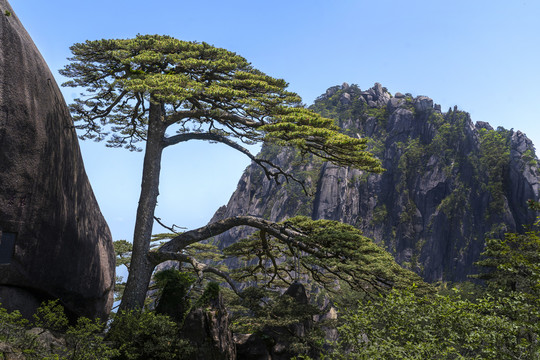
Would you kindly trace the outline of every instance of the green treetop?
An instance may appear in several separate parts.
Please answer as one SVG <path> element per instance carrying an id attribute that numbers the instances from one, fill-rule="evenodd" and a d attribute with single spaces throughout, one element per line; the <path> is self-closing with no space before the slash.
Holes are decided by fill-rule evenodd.
<path id="1" fill-rule="evenodd" d="M 231 140 L 235 139 L 248 144 L 264 141 L 272 141 L 284 145 L 292 145 L 336 163 L 373 171 L 381 171 L 380 163 L 369 153 L 365 151 L 366 139 L 351 138 L 338 132 L 338 128 L 331 119 L 324 118 L 304 108 L 298 95 L 285 90 L 288 84 L 282 79 L 275 79 L 253 68 L 247 60 L 232 52 L 203 43 L 183 41 L 167 36 L 140 35 L 133 39 L 116 39 L 89 41 L 73 45 L 71 63 L 61 70 L 60 74 L 73 79 L 62 85 L 74 87 L 86 87 L 85 98 L 75 99 L 70 108 L 78 129 L 84 130 L 83 139 L 108 140 L 108 146 L 138 150 L 136 143 L 147 140 L 151 103 L 161 106 L 161 120 L 165 126 L 177 125 L 177 136 L 163 137 L 166 146 L 193 139 L 217 141 L 239 149 Z"/>

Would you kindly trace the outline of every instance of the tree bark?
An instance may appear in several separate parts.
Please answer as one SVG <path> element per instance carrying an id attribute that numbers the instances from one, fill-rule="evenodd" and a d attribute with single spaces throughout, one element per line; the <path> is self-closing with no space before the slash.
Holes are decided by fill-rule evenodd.
<path id="1" fill-rule="evenodd" d="M 141 186 L 141 190 L 137 212 L 134 232 L 132 256 L 128 278 L 119 311 L 137 309 L 142 309 L 151 277 L 155 266 L 148 256 L 156 206 L 159 193 L 159 181 L 161 165 L 161 157 L 165 145 L 163 141 L 166 128 L 162 104 L 150 102 L 149 120 Z"/>
<path id="2" fill-rule="evenodd" d="M 252 216 L 236 216 L 221 220 L 193 230 L 187 231 L 178 235 L 160 247 L 158 252 L 180 252 L 186 247 L 194 243 L 205 240 L 238 226 L 248 226 L 262 230 L 273 236 L 286 242 L 290 242 L 296 245 L 301 245 L 300 240 L 295 238 L 300 238 L 306 235 L 296 229 L 290 228 L 283 224 L 276 223 L 260 218 Z"/>

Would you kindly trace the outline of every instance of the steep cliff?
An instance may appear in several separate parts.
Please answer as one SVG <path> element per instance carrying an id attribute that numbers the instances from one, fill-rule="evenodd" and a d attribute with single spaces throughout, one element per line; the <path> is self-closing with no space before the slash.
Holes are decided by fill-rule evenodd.
<path id="1" fill-rule="evenodd" d="M 497 236 L 507 231 L 520 231 L 534 220 L 535 214 L 526 208 L 527 199 L 538 199 L 539 166 L 532 142 L 520 131 L 492 128 L 489 124 L 481 122 L 473 124 L 468 113 L 454 108 L 445 113 L 429 97 L 397 93 L 392 95 L 378 83 L 366 92 L 354 85 L 343 84 L 329 89 L 312 104 L 312 110 L 335 119 L 346 134 L 369 138 L 370 149 L 380 158 L 386 171 L 380 175 L 366 173 L 355 169 L 339 167 L 310 158 L 304 160 L 295 150 L 264 146 L 259 156 L 269 159 L 303 179 L 314 194 L 306 196 L 298 184 L 291 182 L 278 185 L 265 178 L 263 173 L 254 163 L 246 169 L 228 204 L 217 211 L 212 220 L 243 214 L 260 216 L 277 221 L 300 214 L 322 219 L 338 220 L 358 227 L 367 236 L 384 245 L 402 266 L 412 269 L 429 281 L 445 280 L 452 281 L 466 280 L 468 274 L 475 273 L 474 265 L 483 249 L 486 234 Z M 248 230 L 238 229 L 217 237 L 220 246 L 228 246 Z"/>
<path id="2" fill-rule="evenodd" d="M 0 0 L 0 114 L 0 303 L 11 311 L 16 309 L 29 318 L 41 301 L 59 298 L 70 314 L 97 317 L 106 317 L 112 308 L 115 273 L 115 258 L 111 235 L 107 224 L 101 213 L 85 171 L 73 122 L 61 93 L 47 65 L 30 37 L 6 0 Z"/>

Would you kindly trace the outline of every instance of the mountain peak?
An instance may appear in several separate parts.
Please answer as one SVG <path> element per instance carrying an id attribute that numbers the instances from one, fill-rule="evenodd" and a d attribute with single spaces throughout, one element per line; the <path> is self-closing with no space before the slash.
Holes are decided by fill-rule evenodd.
<path id="1" fill-rule="evenodd" d="M 329 88 L 310 108 L 324 116 L 333 118 L 346 134 L 368 138 L 368 149 L 380 159 L 386 171 L 382 174 L 371 174 L 356 169 L 340 167 L 314 159 L 302 164 L 294 150 L 264 146 L 260 155 L 301 179 L 316 193 L 312 198 L 303 194 L 300 186 L 286 183 L 279 185 L 267 180 L 261 170 L 253 164 L 246 170 L 226 208 L 220 210 L 219 217 L 250 214 L 278 221 L 297 215 L 306 215 L 316 219 L 338 220 L 353 225 L 390 251 L 402 266 L 412 269 L 429 281 L 445 280 L 450 281 L 466 280 L 468 275 L 476 272 L 474 265 L 483 249 L 486 237 L 499 235 L 507 231 L 520 231 L 535 219 L 535 214 L 525 206 L 528 199 L 538 200 L 539 194 L 539 167 L 532 142 L 522 132 L 501 128 L 493 129 L 488 123 L 480 122 L 474 125 L 468 113 L 454 108 L 443 114 L 430 97 L 397 93 L 393 96 L 379 83 L 363 91 L 356 85 L 344 84 Z M 218 241 L 225 245 L 246 234 L 239 231 L 218 237 Z"/>

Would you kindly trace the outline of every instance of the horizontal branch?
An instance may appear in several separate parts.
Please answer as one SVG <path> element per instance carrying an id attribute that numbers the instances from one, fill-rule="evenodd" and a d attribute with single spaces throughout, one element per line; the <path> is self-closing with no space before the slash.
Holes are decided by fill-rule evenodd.
<path id="1" fill-rule="evenodd" d="M 158 252 L 180 252 L 188 246 L 194 243 L 211 238 L 235 227 L 240 226 L 249 226 L 260 230 L 264 230 L 269 234 L 279 239 L 287 242 L 296 237 L 302 237 L 306 235 L 284 224 L 279 224 L 256 217 L 252 216 L 237 216 L 221 220 L 196 229 L 185 232 L 173 238 L 162 246 Z"/>
<path id="2" fill-rule="evenodd" d="M 204 133 L 184 133 L 175 135 L 170 137 L 166 137 L 163 141 L 166 147 L 177 144 L 182 142 L 186 142 L 192 140 L 202 140 L 219 142 L 227 145 L 241 152 L 246 155 L 251 159 L 254 160 L 255 156 L 252 154 L 245 148 L 239 144 L 233 141 L 226 136 L 220 134 L 209 132 Z"/>

